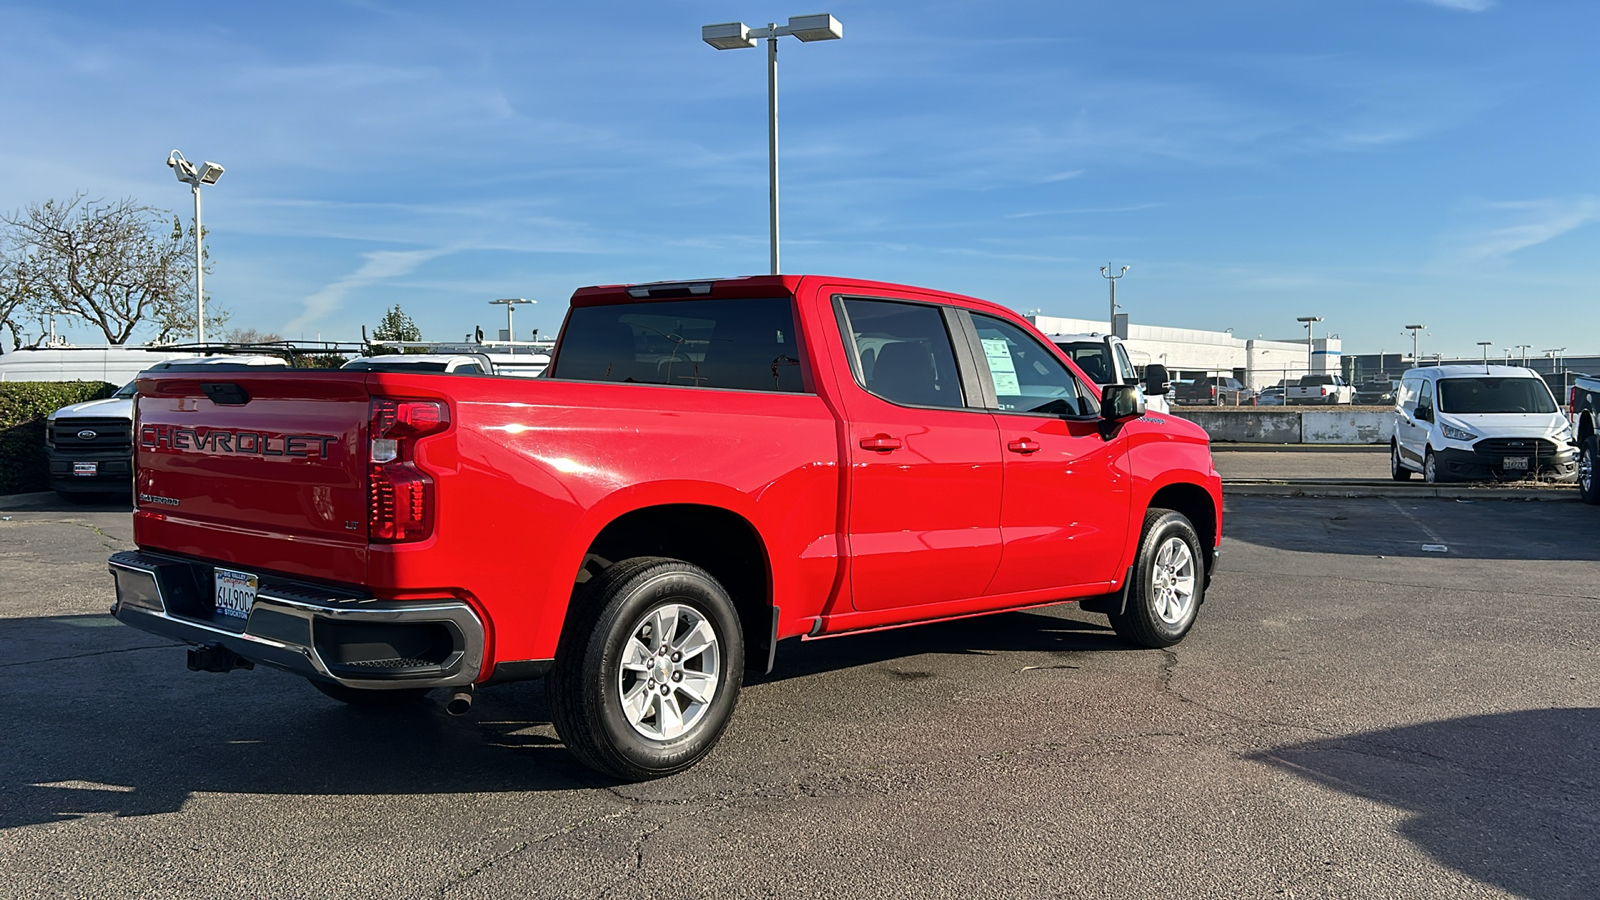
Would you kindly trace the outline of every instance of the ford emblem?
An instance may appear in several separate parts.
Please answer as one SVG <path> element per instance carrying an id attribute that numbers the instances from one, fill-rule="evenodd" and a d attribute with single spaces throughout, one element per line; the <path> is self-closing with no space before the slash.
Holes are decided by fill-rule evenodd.
<path id="1" fill-rule="evenodd" d="M 78 432 L 77 437 L 82 440 L 87 441 L 91 441 L 98 437 L 98 433 L 95 431 L 86 429 Z"/>

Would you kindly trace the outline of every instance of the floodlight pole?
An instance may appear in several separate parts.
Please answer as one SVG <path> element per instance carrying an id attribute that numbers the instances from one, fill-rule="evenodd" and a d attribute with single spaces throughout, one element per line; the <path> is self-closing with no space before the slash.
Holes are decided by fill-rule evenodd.
<path id="1" fill-rule="evenodd" d="M 768 23 L 768 88 L 769 162 L 769 224 L 770 264 L 771 274 L 776 275 L 780 273 L 779 246 L 779 182 L 777 81 L 778 77 L 778 33 L 776 23 Z"/>
<path id="2" fill-rule="evenodd" d="M 1419 333 L 1424 330 L 1427 326 L 1422 324 L 1402 326 L 1407 330 L 1411 332 L 1411 336 L 1413 340 L 1413 347 L 1412 368 L 1418 368 L 1420 363 L 1418 356 L 1419 349 L 1418 338 Z"/>
<path id="3" fill-rule="evenodd" d="M 769 24 L 764 28 L 750 29 L 740 22 L 703 26 L 701 39 L 718 50 L 754 47 L 756 39 L 767 39 L 769 155 L 769 249 L 771 274 L 780 274 L 779 227 L 779 164 L 778 141 L 778 71 L 778 38 L 791 35 L 804 42 L 842 38 L 842 27 L 831 15 L 819 14 L 807 16 L 791 17 L 787 25 Z"/>
<path id="4" fill-rule="evenodd" d="M 197 306 L 196 341 L 201 344 L 205 344 L 203 277 L 203 260 L 201 214 L 201 191 L 198 181 L 191 184 L 194 201 L 194 213 L 195 275 Z"/>
<path id="5" fill-rule="evenodd" d="M 1488 341 L 1481 341 L 1476 343 L 1483 348 L 1482 352 L 1483 364 L 1487 372 L 1488 367 L 1487 358 L 1487 352 L 1489 347 L 1492 346 L 1492 342 Z"/>
<path id="6" fill-rule="evenodd" d="M 1116 335 L 1116 311 L 1118 307 L 1116 301 L 1116 281 L 1125 276 L 1131 267 L 1127 266 L 1122 267 L 1119 275 L 1109 275 L 1110 263 L 1100 268 L 1100 274 L 1110 282 L 1110 305 L 1109 316 L 1110 328 L 1107 334 Z"/>
<path id="7" fill-rule="evenodd" d="M 1297 317 L 1297 321 L 1303 324 L 1306 328 L 1308 333 L 1307 348 L 1307 374 L 1311 374 L 1313 365 L 1314 351 L 1314 323 L 1323 321 L 1323 317 L 1311 316 Z"/>
<path id="8" fill-rule="evenodd" d="M 1527 368 L 1527 352 L 1531 345 L 1529 344 L 1522 344 L 1520 345 L 1516 345 L 1517 349 L 1521 350 L 1522 367 Z"/>
<path id="9" fill-rule="evenodd" d="M 492 305 L 505 305 L 507 312 L 507 320 L 508 326 L 507 331 L 508 341 L 515 342 L 515 335 L 513 321 L 514 306 L 518 305 L 535 303 L 537 301 L 520 298 L 504 298 L 488 301 Z"/>

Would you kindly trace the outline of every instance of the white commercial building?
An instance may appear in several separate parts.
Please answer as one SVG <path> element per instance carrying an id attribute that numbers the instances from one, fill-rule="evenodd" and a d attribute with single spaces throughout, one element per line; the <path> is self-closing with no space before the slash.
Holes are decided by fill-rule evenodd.
<path id="1" fill-rule="evenodd" d="M 1118 334 L 1125 342 L 1135 365 L 1141 368 L 1154 362 L 1165 365 L 1173 379 L 1186 380 L 1207 375 L 1231 375 L 1255 390 L 1274 385 L 1287 378 L 1297 378 L 1309 371 L 1339 373 L 1342 343 L 1338 337 L 1317 337 L 1309 355 L 1306 340 L 1237 339 L 1232 333 L 1126 323 L 1126 317 L 1118 315 Z M 1029 314 L 1026 318 L 1044 334 L 1106 333 L 1106 321 Z"/>

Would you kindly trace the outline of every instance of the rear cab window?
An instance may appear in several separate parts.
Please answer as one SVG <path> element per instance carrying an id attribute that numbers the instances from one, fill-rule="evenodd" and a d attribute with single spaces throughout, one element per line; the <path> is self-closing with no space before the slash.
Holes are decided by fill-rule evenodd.
<path id="1" fill-rule="evenodd" d="M 669 300 L 572 307 L 548 377 L 567 380 L 792 393 L 804 393 L 803 358 L 791 298 Z"/>

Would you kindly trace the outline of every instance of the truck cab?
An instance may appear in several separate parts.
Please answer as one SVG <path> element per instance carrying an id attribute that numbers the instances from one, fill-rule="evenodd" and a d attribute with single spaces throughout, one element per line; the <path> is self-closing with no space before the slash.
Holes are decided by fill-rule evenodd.
<path id="1" fill-rule="evenodd" d="M 1170 412 L 1169 399 L 1171 388 L 1164 365 L 1156 364 L 1146 365 L 1146 378 L 1142 380 L 1125 343 L 1117 335 L 1093 333 L 1053 334 L 1047 337 L 1092 380 L 1101 387 L 1112 385 L 1127 385 L 1140 387 L 1147 410 L 1163 414 Z M 1154 379 L 1148 378 L 1152 370 L 1156 370 Z"/>

